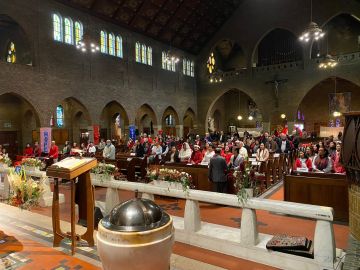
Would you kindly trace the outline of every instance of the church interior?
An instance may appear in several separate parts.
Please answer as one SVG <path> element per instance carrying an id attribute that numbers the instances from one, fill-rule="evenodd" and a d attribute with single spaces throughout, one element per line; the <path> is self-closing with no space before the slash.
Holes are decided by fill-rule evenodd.
<path id="1" fill-rule="evenodd" d="M 360 0 L 26 0 L 0 0 L 0 269 L 49 270 L 81 269 L 128 270 L 276 270 L 360 270 Z"/>

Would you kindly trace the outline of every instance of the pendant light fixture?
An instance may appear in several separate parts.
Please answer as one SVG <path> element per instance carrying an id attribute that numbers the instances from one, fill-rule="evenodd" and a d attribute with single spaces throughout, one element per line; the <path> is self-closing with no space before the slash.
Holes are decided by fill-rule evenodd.
<path id="1" fill-rule="evenodd" d="M 312 11 L 313 6 L 312 4 L 312 0 L 311 1 L 311 7 L 310 18 L 310 22 L 306 30 L 304 31 L 303 32 L 299 38 L 300 41 L 307 43 L 310 41 L 317 41 L 322 38 L 323 38 L 325 34 L 322 30 L 318 25 L 318 24 L 312 21 L 312 17 L 313 9 Z"/>
<path id="2" fill-rule="evenodd" d="M 335 117 L 337 117 L 341 116 L 341 112 L 339 112 L 337 106 L 337 101 L 336 103 L 337 99 L 336 95 L 337 87 L 337 80 L 335 76 L 334 80 L 335 84 L 334 96 L 335 104 L 335 109 L 333 113 L 334 118 Z"/>
<path id="3" fill-rule="evenodd" d="M 241 93 L 239 90 L 239 116 L 238 114 L 237 118 L 240 122 L 242 119 L 242 117 L 240 111 L 240 99 Z"/>
<path id="4" fill-rule="evenodd" d="M 327 51 L 326 55 L 323 60 L 319 63 L 319 67 L 320 69 L 324 69 L 333 68 L 337 66 L 338 62 L 337 60 L 332 57 L 329 53 L 328 48 L 328 36 L 327 38 Z"/>

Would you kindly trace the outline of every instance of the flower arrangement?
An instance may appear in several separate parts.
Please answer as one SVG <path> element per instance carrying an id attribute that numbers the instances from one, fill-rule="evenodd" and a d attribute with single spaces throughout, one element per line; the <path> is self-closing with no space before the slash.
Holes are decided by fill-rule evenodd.
<path id="1" fill-rule="evenodd" d="M 91 173 L 95 174 L 100 175 L 100 178 L 102 181 L 106 179 L 110 180 L 111 178 L 112 175 L 113 177 L 116 173 L 117 174 L 118 169 L 115 165 L 111 164 L 108 164 L 104 162 L 101 162 L 97 164 L 97 166 L 92 169 L 91 168 Z"/>
<path id="2" fill-rule="evenodd" d="M 0 155 L 0 164 L 4 164 L 8 166 L 9 168 L 12 164 L 12 161 L 11 160 L 8 156 L 4 156 Z"/>
<path id="3" fill-rule="evenodd" d="M 237 190 L 237 196 L 240 203 L 244 204 L 247 200 L 247 199 L 251 197 L 249 193 L 246 191 L 249 189 L 256 190 L 256 183 L 255 170 L 251 167 L 251 163 L 247 160 L 245 160 L 243 164 L 240 168 L 240 171 L 236 171 L 232 174 L 236 180 L 234 185 Z"/>
<path id="4" fill-rule="evenodd" d="M 43 191 L 43 185 L 42 181 L 36 181 L 31 178 L 26 177 L 25 171 L 22 167 L 19 172 L 15 172 L 14 170 L 10 170 L 8 177 L 11 189 L 9 200 L 9 204 L 15 206 L 19 207 L 23 209 L 29 209 L 34 206 L 38 206 L 40 198 Z"/>
<path id="5" fill-rule="evenodd" d="M 148 171 L 147 176 L 150 180 L 161 180 L 169 182 L 176 182 L 181 184 L 184 192 L 185 191 L 186 191 L 192 187 L 192 179 L 191 175 L 185 172 L 181 172 L 177 170 L 173 169 L 161 168 L 163 169 L 155 169 L 151 171 Z"/>
<path id="6" fill-rule="evenodd" d="M 42 169 L 44 166 L 41 160 L 34 158 L 23 158 L 21 164 L 22 162 L 22 165 L 26 167 L 30 167 Z"/>

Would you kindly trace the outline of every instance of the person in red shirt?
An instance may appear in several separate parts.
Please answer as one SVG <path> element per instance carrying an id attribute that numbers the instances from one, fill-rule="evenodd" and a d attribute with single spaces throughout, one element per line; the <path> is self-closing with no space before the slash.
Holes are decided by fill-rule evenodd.
<path id="1" fill-rule="evenodd" d="M 191 159 L 191 163 L 193 164 L 197 164 L 201 163 L 202 159 L 203 159 L 203 155 L 201 151 L 199 150 L 200 148 L 200 146 L 196 145 L 194 145 L 194 151 L 192 152 Z"/>
<path id="2" fill-rule="evenodd" d="M 335 173 L 339 173 L 343 174 L 347 172 L 341 163 L 340 159 L 341 151 L 341 145 L 342 144 L 338 143 L 336 145 L 336 151 L 333 156 L 332 158 L 333 160 L 333 168 Z"/>
<path id="3" fill-rule="evenodd" d="M 58 156 L 59 152 L 58 147 L 55 143 L 55 141 L 52 141 L 51 143 L 51 147 L 49 153 L 49 157 L 52 158 L 54 163 L 56 163 L 58 160 Z"/>
<path id="4" fill-rule="evenodd" d="M 303 152 L 305 151 L 301 151 L 299 152 L 299 156 L 296 160 L 295 165 L 295 170 L 299 169 L 300 168 L 305 168 L 309 170 L 307 171 L 312 171 L 312 162 L 310 158 Z"/>
<path id="5" fill-rule="evenodd" d="M 225 158 L 226 163 L 229 164 L 230 162 L 231 157 L 233 154 L 230 150 L 229 146 L 224 146 L 226 147 L 222 150 L 221 155 L 221 156 Z"/>
<path id="6" fill-rule="evenodd" d="M 24 156 L 30 157 L 28 156 L 33 156 L 33 149 L 30 145 L 29 143 L 28 143 L 25 148 L 24 151 Z"/>

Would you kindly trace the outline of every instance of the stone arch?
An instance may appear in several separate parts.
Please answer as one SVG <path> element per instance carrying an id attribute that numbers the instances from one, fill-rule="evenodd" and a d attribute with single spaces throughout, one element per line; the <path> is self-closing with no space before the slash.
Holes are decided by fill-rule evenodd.
<path id="1" fill-rule="evenodd" d="M 278 64 L 290 62 L 301 61 L 303 58 L 303 50 L 300 43 L 299 43 L 295 33 L 290 30 L 283 27 L 277 27 L 267 30 L 261 37 L 257 42 L 253 50 L 251 57 L 252 65 L 259 66 L 265 66 L 274 64 Z M 277 48 L 282 51 L 276 52 L 275 50 Z M 286 44 L 290 44 L 289 48 Z"/>
<path id="2" fill-rule="evenodd" d="M 241 45 L 233 39 L 224 38 L 217 41 L 212 47 L 210 53 L 213 52 L 216 60 L 216 65 L 218 69 L 225 72 L 227 71 L 238 70 L 246 68 L 247 64 L 247 57 Z"/>
<path id="3" fill-rule="evenodd" d="M 126 111 L 122 105 L 116 101 L 113 100 L 106 104 L 102 111 L 100 119 L 100 123 L 101 127 L 100 136 L 102 138 L 108 138 L 120 140 L 128 134 L 129 119 Z"/>
<path id="4" fill-rule="evenodd" d="M 360 20 L 356 17 L 351 14 L 342 12 L 338 13 L 330 18 L 323 24 L 322 29 L 326 34 L 324 38 L 320 41 L 312 44 L 311 53 L 312 51 L 312 58 L 323 57 L 328 53 L 333 56 L 338 55 L 356 52 L 359 47 L 358 38 L 360 35 Z"/>
<path id="5" fill-rule="evenodd" d="M 53 109 L 54 121 L 54 126 L 52 134 L 54 139 L 59 146 L 65 143 L 65 141 L 70 141 L 78 143 L 78 144 L 83 142 L 86 143 L 90 138 L 88 128 L 92 123 L 90 115 L 88 110 L 84 104 L 75 97 L 67 97 L 55 106 L 61 105 L 63 107 L 64 115 L 64 123 L 63 127 L 57 126 L 57 121 L 56 108 Z"/>
<path id="6" fill-rule="evenodd" d="M 7 52 L 10 42 L 13 42 L 15 44 L 16 52 L 16 63 L 23 64 L 32 64 L 32 51 L 30 43 L 28 38 L 23 28 L 13 19 L 9 16 L 4 14 L 0 14 L 0 60 L 6 61 Z"/>
<path id="7" fill-rule="evenodd" d="M 147 104 L 142 104 L 139 108 L 136 113 L 135 122 L 136 125 L 139 133 L 142 133 L 153 134 L 158 131 L 157 121 L 157 117 L 155 112 L 151 106 Z"/>
<path id="8" fill-rule="evenodd" d="M 319 135 L 320 126 L 328 126 L 332 120 L 335 126 L 337 118 L 340 125 L 344 124 L 344 116 L 335 117 L 331 114 L 332 112 L 330 104 L 335 104 L 329 100 L 334 100 L 335 84 L 335 78 L 336 78 L 336 88 L 338 104 L 335 106 L 337 111 L 343 112 L 344 108 L 348 105 L 350 110 L 359 111 L 360 107 L 358 100 L 360 100 L 360 85 L 359 85 L 342 77 L 329 77 L 318 82 L 305 93 L 299 104 L 295 113 L 295 119 L 300 123 L 304 122 L 306 131 L 316 131 Z M 322 100 L 314 99 L 314 94 L 318 97 L 322 97 Z M 297 115 L 300 111 L 300 120 Z M 302 119 L 302 115 L 304 115 L 304 120 Z"/>
<path id="9" fill-rule="evenodd" d="M 5 93 L 0 95 L 0 113 L 1 117 L 0 122 L 0 144 L 4 146 L 12 158 L 17 154 L 21 153 L 26 143 L 31 143 L 38 140 L 38 130 L 40 127 L 40 120 L 38 112 L 30 102 L 22 96 L 18 94 L 10 92 L 11 93 Z"/>
<path id="10" fill-rule="evenodd" d="M 219 110 L 220 114 L 223 119 L 223 122 L 220 121 L 221 130 L 226 131 L 226 124 L 227 126 L 231 125 L 249 127 L 255 126 L 256 121 L 262 121 L 262 116 L 261 112 L 253 98 L 250 95 L 243 91 L 235 88 L 227 89 L 221 92 L 211 103 L 207 111 L 205 122 L 205 130 L 208 131 L 209 129 L 209 118 L 213 118 L 215 110 Z M 243 118 L 242 123 L 238 122 L 237 117 L 240 112 Z M 249 121 L 248 117 L 251 113 L 255 119 Z M 229 111 L 225 112 L 225 107 Z M 223 118 L 226 114 L 227 119 Z"/>
<path id="11" fill-rule="evenodd" d="M 193 133 L 194 131 L 197 127 L 197 122 L 195 112 L 191 109 L 193 108 L 188 108 L 185 112 L 183 118 L 183 128 L 184 132 L 183 132 L 185 136 L 190 133 Z"/>
<path id="12" fill-rule="evenodd" d="M 178 114 L 175 109 L 171 106 L 168 106 L 165 110 L 162 116 L 162 126 L 163 132 L 167 135 L 175 135 L 173 136 L 179 135 L 178 128 L 178 127 L 180 123 Z M 167 117 L 171 117 L 173 122 L 169 125 L 167 122 Z"/>

